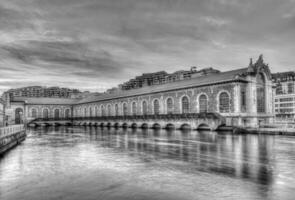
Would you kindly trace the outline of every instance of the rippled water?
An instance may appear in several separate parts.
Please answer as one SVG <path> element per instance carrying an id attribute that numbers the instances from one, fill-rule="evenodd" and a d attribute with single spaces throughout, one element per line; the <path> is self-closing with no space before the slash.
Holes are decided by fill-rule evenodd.
<path id="1" fill-rule="evenodd" d="M 212 132 L 200 132 L 194 131 L 188 132 L 157 130 L 106 129 L 85 127 L 52 127 L 28 130 L 28 137 L 21 145 L 8 152 L 4 157 L 0 158 L 0 200 L 39 200 L 60 199 L 65 200 L 100 199 L 104 200 L 125 199 L 170 200 L 217 199 L 274 199 L 294 199 L 295 193 L 295 137 L 255 135 L 236 135 Z"/>

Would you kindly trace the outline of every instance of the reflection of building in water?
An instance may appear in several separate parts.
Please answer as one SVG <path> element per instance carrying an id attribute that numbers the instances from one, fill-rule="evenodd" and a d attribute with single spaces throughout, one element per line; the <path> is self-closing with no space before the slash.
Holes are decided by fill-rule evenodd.
<path id="1" fill-rule="evenodd" d="M 273 100 L 271 74 L 268 66 L 264 62 L 261 55 L 255 63 L 251 63 L 245 68 L 223 72 L 214 71 L 213 69 L 199 73 L 190 73 L 188 78 L 183 78 L 175 82 L 171 82 L 163 84 L 156 84 L 148 86 L 143 86 L 136 89 L 123 90 L 113 93 L 106 93 L 102 95 L 89 97 L 78 100 L 79 99 L 29 98 L 14 98 L 10 105 L 12 110 L 22 108 L 24 112 L 23 115 L 26 120 L 30 121 L 36 118 L 54 118 L 56 119 L 74 117 L 87 118 L 94 117 L 133 116 L 186 114 L 193 113 L 217 113 L 226 122 L 221 125 L 234 126 L 249 126 L 256 127 L 262 122 L 271 123 L 273 119 Z M 213 126 L 211 122 L 206 124 L 202 123 L 190 125 L 193 128 L 198 128 L 206 126 L 213 130 L 217 128 L 220 124 Z M 163 81 L 162 72 L 156 75 Z M 15 116 L 11 116 L 11 123 L 14 122 Z M 112 124 L 116 122 L 110 120 L 106 123 Z M 165 126 L 169 124 L 161 124 L 158 126 Z M 180 127 L 184 124 L 176 124 Z"/>
<path id="2" fill-rule="evenodd" d="M 115 131 L 115 129 L 101 129 L 108 138 L 107 140 L 100 138 L 103 142 L 107 142 L 106 146 L 111 148 L 118 149 L 118 152 L 126 151 L 130 155 L 149 163 L 155 160 L 165 161 L 165 159 L 173 160 L 172 168 L 178 168 L 195 169 L 207 172 L 211 172 L 244 178 L 265 185 L 270 185 L 273 181 L 273 176 L 271 167 L 272 163 L 274 137 L 251 135 L 245 135 L 219 134 L 212 132 L 188 132 L 157 130 L 145 130 L 137 129 L 135 134 L 131 129 L 119 129 Z"/>

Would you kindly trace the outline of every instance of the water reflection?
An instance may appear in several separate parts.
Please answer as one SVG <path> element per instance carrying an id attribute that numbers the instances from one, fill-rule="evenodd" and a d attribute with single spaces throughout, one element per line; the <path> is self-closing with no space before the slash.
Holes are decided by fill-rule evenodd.
<path id="1" fill-rule="evenodd" d="M 50 191 L 60 191 L 51 184 L 57 179 L 61 182 L 60 187 L 64 189 L 59 193 L 59 199 L 97 199 L 99 195 L 105 195 L 103 199 L 163 199 L 234 199 L 243 197 L 245 199 L 292 199 L 294 187 L 295 157 L 294 138 L 260 135 L 233 135 L 229 133 L 222 133 L 203 131 L 177 131 L 153 130 L 89 127 L 44 127 L 29 131 L 27 140 L 20 146 L 10 152 L 0 160 L 0 199 L 16 199 L 22 195 L 25 189 L 31 189 L 27 197 L 22 196 L 22 199 L 41 199 L 35 195 L 41 195 L 32 183 L 41 182 L 41 186 L 49 188 L 41 188 L 44 195 L 43 199 L 52 199 Z M 75 186 L 67 184 L 76 179 Z M 112 194 L 104 194 L 106 190 L 112 191 Z M 82 192 L 76 195 L 74 188 Z M 52 178 L 52 174 L 58 174 L 59 177 Z M 65 192 L 70 190 L 74 195 Z"/>

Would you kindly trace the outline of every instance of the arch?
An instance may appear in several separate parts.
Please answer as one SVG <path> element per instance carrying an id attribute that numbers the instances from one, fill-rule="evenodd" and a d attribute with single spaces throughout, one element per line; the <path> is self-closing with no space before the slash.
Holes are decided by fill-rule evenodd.
<path id="1" fill-rule="evenodd" d="M 154 123 L 152 126 L 153 129 L 161 129 L 161 125 L 157 123 Z"/>
<path id="2" fill-rule="evenodd" d="M 206 94 L 202 93 L 203 94 L 200 94 L 198 98 L 199 108 L 199 112 L 202 113 L 207 112 L 208 110 L 208 96 Z"/>
<path id="3" fill-rule="evenodd" d="M 144 101 L 142 103 L 142 113 L 143 115 L 147 115 L 148 113 L 148 108 L 147 103 L 148 102 Z"/>
<path id="4" fill-rule="evenodd" d="M 158 99 L 155 99 L 153 102 L 153 111 L 154 115 L 159 115 L 160 113 L 160 104 Z"/>
<path id="5" fill-rule="evenodd" d="M 165 129 L 170 130 L 171 130 L 175 129 L 175 125 L 170 123 L 166 125 L 165 128 Z"/>
<path id="6" fill-rule="evenodd" d="M 182 112 L 183 114 L 188 113 L 189 113 L 190 109 L 189 102 L 190 104 L 189 99 L 187 96 L 183 96 L 181 99 L 181 106 Z"/>
<path id="7" fill-rule="evenodd" d="M 54 119 L 59 119 L 60 117 L 60 109 L 56 108 L 54 111 Z"/>
<path id="8" fill-rule="evenodd" d="M 124 128 L 128 128 L 128 124 L 127 123 L 123 123 L 122 126 Z"/>
<path id="9" fill-rule="evenodd" d="M 42 112 L 42 115 L 44 119 L 48 119 L 49 117 L 49 109 L 48 108 L 44 108 Z"/>
<path id="10" fill-rule="evenodd" d="M 37 109 L 36 108 L 32 108 L 31 111 L 31 117 L 33 118 L 37 118 Z"/>
<path id="11" fill-rule="evenodd" d="M 140 127 L 143 129 L 147 129 L 148 128 L 148 124 L 147 123 L 143 123 Z"/>
<path id="12" fill-rule="evenodd" d="M 191 126 L 189 124 L 185 123 L 181 125 L 180 128 L 182 130 L 190 130 L 191 128 Z"/>
<path id="13" fill-rule="evenodd" d="M 132 102 L 132 115 L 136 115 L 137 113 L 137 106 L 136 102 Z"/>
<path id="14" fill-rule="evenodd" d="M 99 125 L 100 127 L 104 127 L 104 123 L 102 121 Z"/>
<path id="15" fill-rule="evenodd" d="M 218 109 L 220 113 L 229 113 L 230 111 L 230 96 L 228 92 L 226 91 L 222 91 L 219 93 L 218 100 Z"/>
<path id="16" fill-rule="evenodd" d="M 119 116 L 119 108 L 118 104 L 115 104 L 115 116 Z"/>
<path id="17" fill-rule="evenodd" d="M 122 108 L 123 106 L 122 110 L 123 108 L 123 112 L 122 112 L 124 116 L 128 115 L 128 107 L 126 102 L 124 102 Z"/>
<path id="18" fill-rule="evenodd" d="M 15 113 L 15 124 L 22 124 L 23 122 L 23 113 L 24 115 L 23 110 L 22 108 L 16 108 Z"/>
<path id="19" fill-rule="evenodd" d="M 266 85 L 265 77 L 262 73 L 258 73 L 256 79 L 256 90 L 257 106 L 257 112 L 260 113 L 265 113 L 266 109 L 266 88 L 265 83 Z"/>
<path id="20" fill-rule="evenodd" d="M 132 123 L 130 127 L 133 128 L 137 128 L 137 124 L 136 123 Z"/>
<path id="21" fill-rule="evenodd" d="M 66 119 L 70 118 L 70 109 L 66 109 L 65 112 L 65 117 Z"/>
<path id="22" fill-rule="evenodd" d="M 166 100 L 166 113 L 169 114 L 173 114 L 174 112 L 174 105 L 173 98 L 172 97 L 168 97 Z"/>
<path id="23" fill-rule="evenodd" d="M 106 127 L 111 127 L 111 122 L 108 122 L 106 125 Z"/>
<path id="24" fill-rule="evenodd" d="M 202 123 L 197 126 L 197 130 L 211 130 L 210 126 L 208 124 Z"/>
<path id="25" fill-rule="evenodd" d="M 108 116 L 112 116 L 111 107 L 111 105 L 109 103 L 107 106 L 107 114 Z"/>
<path id="26" fill-rule="evenodd" d="M 114 125 L 115 128 L 120 127 L 120 125 L 117 121 Z"/>

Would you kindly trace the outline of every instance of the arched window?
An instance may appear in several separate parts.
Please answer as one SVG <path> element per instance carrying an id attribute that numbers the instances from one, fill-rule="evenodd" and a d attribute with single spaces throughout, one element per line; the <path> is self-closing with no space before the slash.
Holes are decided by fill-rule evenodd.
<path id="1" fill-rule="evenodd" d="M 123 106 L 123 115 L 125 115 L 123 116 L 128 115 L 128 110 L 127 103 L 124 103 Z"/>
<path id="2" fill-rule="evenodd" d="M 208 103 L 207 96 L 205 94 L 201 94 L 203 95 L 200 95 L 199 100 L 199 112 L 207 112 L 208 108 Z"/>
<path id="3" fill-rule="evenodd" d="M 37 111 L 34 107 L 31 111 L 31 117 L 33 118 L 37 118 Z"/>
<path id="4" fill-rule="evenodd" d="M 143 115 L 147 115 L 148 114 L 148 110 L 147 103 L 148 102 L 144 101 L 142 103 L 142 111 Z"/>
<path id="5" fill-rule="evenodd" d="M 48 119 L 49 117 L 49 112 L 47 108 L 43 109 L 43 117 L 44 119 Z"/>
<path id="6" fill-rule="evenodd" d="M 119 114 L 119 109 L 118 104 L 115 104 L 115 115 L 118 116 Z"/>
<path id="7" fill-rule="evenodd" d="M 135 115 L 136 115 L 136 111 L 137 105 L 136 107 L 136 102 L 133 102 L 132 105 L 132 114 Z"/>
<path id="8" fill-rule="evenodd" d="M 172 98 L 168 98 L 166 103 L 167 109 L 167 114 L 172 114 L 173 112 L 173 102 Z"/>
<path id="9" fill-rule="evenodd" d="M 106 114 L 104 106 L 102 104 L 101 109 L 101 116 L 105 116 Z"/>
<path id="10" fill-rule="evenodd" d="M 60 115 L 60 110 L 59 109 L 55 109 L 54 112 L 54 119 L 59 119 Z"/>
<path id="11" fill-rule="evenodd" d="M 91 118 L 93 114 L 92 111 L 92 107 L 89 107 L 89 115 Z"/>
<path id="12" fill-rule="evenodd" d="M 219 109 L 220 113 L 226 113 L 230 112 L 230 99 L 228 93 L 224 92 L 222 92 L 221 94 L 220 92 L 219 99 Z"/>
<path id="13" fill-rule="evenodd" d="M 184 96 L 182 99 L 181 103 L 182 107 L 182 113 L 189 113 L 189 101 L 188 97 Z"/>
<path id="14" fill-rule="evenodd" d="M 108 108 L 108 116 L 109 116 L 113 115 L 111 113 L 111 105 L 108 105 L 107 110 Z"/>
<path id="15" fill-rule="evenodd" d="M 21 108 L 17 108 L 15 111 L 15 124 L 22 124 L 23 122 L 23 109 Z"/>
<path id="16" fill-rule="evenodd" d="M 81 107 L 79 110 L 79 116 L 82 117 L 83 116 L 82 109 Z"/>
<path id="17" fill-rule="evenodd" d="M 95 116 L 98 116 L 98 107 L 96 105 L 95 110 Z"/>
<path id="18" fill-rule="evenodd" d="M 70 116 L 70 109 L 66 109 L 65 112 L 65 117 L 67 120 Z"/>
<path id="19" fill-rule="evenodd" d="M 84 117 L 88 116 L 87 115 L 87 108 L 85 106 L 84 111 Z"/>
<path id="20" fill-rule="evenodd" d="M 257 77 L 257 88 L 256 86 L 257 90 L 257 112 L 260 113 L 265 113 L 266 108 L 264 107 L 266 107 L 265 100 L 265 79 L 263 75 L 264 74 L 259 73 Z"/>
<path id="21" fill-rule="evenodd" d="M 160 107 L 159 102 L 156 98 L 156 100 L 154 100 L 153 104 L 154 114 L 157 115 L 160 113 Z"/>

